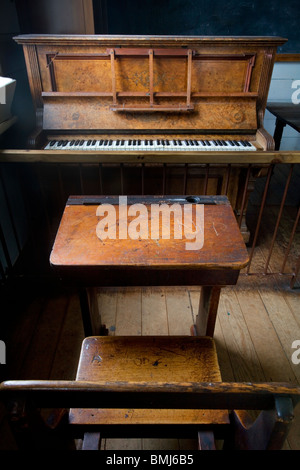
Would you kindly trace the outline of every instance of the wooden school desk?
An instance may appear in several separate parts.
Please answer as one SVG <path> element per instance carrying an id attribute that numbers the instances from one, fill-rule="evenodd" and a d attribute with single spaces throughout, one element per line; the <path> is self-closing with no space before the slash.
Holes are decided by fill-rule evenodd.
<path id="1" fill-rule="evenodd" d="M 199 197 L 187 196 L 127 196 L 127 205 L 142 204 L 142 213 L 132 212 L 130 216 L 125 216 L 128 227 L 137 216 L 145 213 L 147 207 L 148 228 L 151 226 L 150 216 L 153 205 L 169 205 L 177 204 L 183 215 L 186 205 L 192 205 L 194 215 L 189 228 L 176 216 L 177 226 L 182 223 L 182 238 L 175 238 L 175 218 L 171 218 L 170 239 L 161 236 L 154 239 L 140 231 L 141 238 L 135 239 L 127 237 L 121 238 L 117 235 L 124 229 L 124 214 L 119 206 L 120 200 L 118 196 L 73 196 L 68 199 L 57 234 L 50 258 L 50 263 L 57 271 L 63 280 L 77 286 L 80 292 L 82 314 L 86 336 L 99 334 L 101 326 L 100 314 L 94 306 L 96 303 L 92 294 L 95 287 L 113 286 L 199 286 L 201 293 L 198 313 L 196 323 L 193 327 L 193 333 L 202 336 L 213 336 L 221 287 L 236 284 L 241 269 L 247 265 L 248 254 L 229 201 L 226 196 L 203 196 Z M 99 222 L 107 217 L 108 211 L 100 217 L 96 212 L 100 206 L 104 211 L 105 205 L 113 206 L 116 216 L 110 220 L 110 237 L 115 232 L 116 238 L 99 238 Z M 193 243 L 193 232 L 197 228 L 199 235 L 198 249 L 187 249 L 187 242 Z M 168 219 L 160 218 L 160 230 L 167 229 Z M 203 209 L 204 221 L 200 217 L 200 205 Z M 141 218 L 143 230 L 147 225 Z M 200 234 L 202 229 L 203 238 L 201 247 Z M 196 219 L 196 205 L 199 211 Z"/>

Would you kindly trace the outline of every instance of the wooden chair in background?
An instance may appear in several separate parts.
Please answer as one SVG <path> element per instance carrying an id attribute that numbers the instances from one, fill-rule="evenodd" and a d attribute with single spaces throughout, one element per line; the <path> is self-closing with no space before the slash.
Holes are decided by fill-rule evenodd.
<path id="1" fill-rule="evenodd" d="M 215 438 L 224 441 L 224 449 L 281 449 L 286 438 L 293 418 L 293 411 L 300 398 L 300 387 L 290 384 L 268 383 L 224 383 L 221 378 L 214 340 L 209 337 L 88 337 L 83 341 L 76 381 L 5 381 L 0 386 L 0 399 L 6 404 L 17 444 L 21 448 L 69 448 L 75 438 L 83 439 L 82 450 L 100 449 L 100 438 L 125 437 L 173 437 L 198 438 L 199 449 L 215 449 Z M 263 410 L 253 422 L 249 418 L 248 410 Z M 42 418 L 42 409 L 54 409 L 47 422 Z"/>

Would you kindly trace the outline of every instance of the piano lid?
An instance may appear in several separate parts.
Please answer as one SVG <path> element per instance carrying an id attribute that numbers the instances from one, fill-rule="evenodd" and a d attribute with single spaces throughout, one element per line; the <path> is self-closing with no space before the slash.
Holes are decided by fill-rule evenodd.
<path id="1" fill-rule="evenodd" d="M 163 131 L 193 132 L 214 131 L 254 132 L 261 126 L 277 47 L 287 40 L 276 37 L 145 36 L 32 35 L 21 35 L 13 39 L 23 45 L 32 96 L 44 130 L 135 131 Z"/>
<path id="2" fill-rule="evenodd" d="M 60 34 L 56 35 L 42 34 L 25 34 L 16 36 L 13 39 L 20 44 L 32 44 L 36 45 L 49 44 L 56 44 L 67 45 L 71 44 L 84 45 L 88 44 L 93 45 L 104 44 L 102 45 L 116 46 L 126 44 L 138 44 L 146 46 L 163 43 L 167 46 L 183 46 L 195 44 L 218 45 L 216 44 L 229 45 L 233 43 L 238 44 L 244 44 L 250 46 L 273 46 L 277 47 L 284 44 L 288 39 L 276 36 L 207 36 L 167 35 L 134 35 L 130 36 L 126 35 L 70 35 Z"/>

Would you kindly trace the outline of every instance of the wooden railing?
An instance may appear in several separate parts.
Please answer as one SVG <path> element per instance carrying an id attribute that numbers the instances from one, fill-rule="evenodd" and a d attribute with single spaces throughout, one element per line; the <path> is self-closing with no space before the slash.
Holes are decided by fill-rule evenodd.
<path id="1" fill-rule="evenodd" d="M 16 272 L 26 272 L 30 267 L 37 276 L 43 269 L 48 270 L 50 252 L 64 206 L 69 195 L 82 194 L 148 194 L 184 194 L 227 194 L 236 214 L 237 220 L 248 246 L 250 260 L 245 273 L 285 273 L 291 276 L 291 288 L 295 284 L 300 265 L 299 244 L 297 229 L 299 220 L 300 180 L 300 152 L 291 151 L 247 152 L 232 154 L 226 152 L 176 153 L 168 155 L 162 152 L 137 155 L 132 152 L 111 153 L 42 151 L 36 150 L 1 150 L 0 154 L 1 188 L 5 209 L 0 218 L 0 273 L 2 281 L 15 271 L 15 264 L 19 265 Z M 16 204 L 22 206 L 22 216 L 15 210 Z M 262 232 L 266 235 L 262 251 L 261 244 Z M 255 262 L 255 257 L 259 256 L 259 249 L 261 256 L 260 264 Z M 16 190 L 20 195 L 20 200 L 16 202 Z M 276 251 L 276 264 L 271 260 Z M 13 242 L 14 247 L 12 256 L 10 246 Z M 280 181 L 275 180 L 280 173 Z M 282 229 L 285 234 L 282 241 Z"/>

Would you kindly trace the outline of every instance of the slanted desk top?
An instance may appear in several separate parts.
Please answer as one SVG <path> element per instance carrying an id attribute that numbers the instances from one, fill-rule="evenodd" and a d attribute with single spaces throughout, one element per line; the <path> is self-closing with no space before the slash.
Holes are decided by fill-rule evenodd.
<path id="1" fill-rule="evenodd" d="M 128 236 L 124 239 L 117 237 L 122 222 L 118 197 L 69 197 L 60 225 L 50 259 L 51 264 L 60 271 L 73 277 L 77 274 L 84 275 L 87 282 L 91 280 L 91 274 L 95 272 L 99 285 L 141 285 L 149 282 L 164 285 L 162 281 L 164 277 L 166 285 L 191 283 L 213 285 L 210 275 L 206 280 L 199 274 L 203 271 L 213 271 L 217 278 L 219 272 L 228 271 L 232 272 L 232 277 L 227 278 L 226 284 L 235 283 L 239 272 L 248 262 L 248 254 L 227 197 L 201 197 L 204 219 L 196 221 L 195 212 L 189 233 L 183 218 L 175 223 L 182 224 L 182 239 L 174 239 L 174 218 L 164 220 L 171 220 L 170 235 L 169 239 L 163 239 L 161 231 L 159 238 L 152 239 L 150 234 L 152 208 L 163 203 L 178 204 L 183 216 L 184 206 L 192 205 L 195 211 L 197 204 L 192 204 L 183 196 L 160 197 L 134 196 L 127 198 L 127 205 L 136 208 L 133 204 L 141 204 L 147 208 L 146 221 L 141 211 L 134 216 L 126 215 L 128 226 L 138 218 L 141 225 L 146 224 L 140 233 L 143 238 L 133 239 Z M 116 225 L 115 239 L 100 239 L 96 232 L 99 221 L 104 220 L 104 204 L 113 205 L 116 216 L 111 225 Z M 98 207 L 102 208 L 103 218 L 96 215 Z M 197 222 L 199 238 L 193 235 Z M 181 280 L 175 275 L 178 270 L 183 274 Z M 164 226 L 163 218 L 160 216 L 160 228 Z M 201 241 L 200 233 L 201 229 L 203 237 Z M 144 232 L 149 228 L 149 234 Z M 194 249 L 187 249 L 188 245 Z"/>

